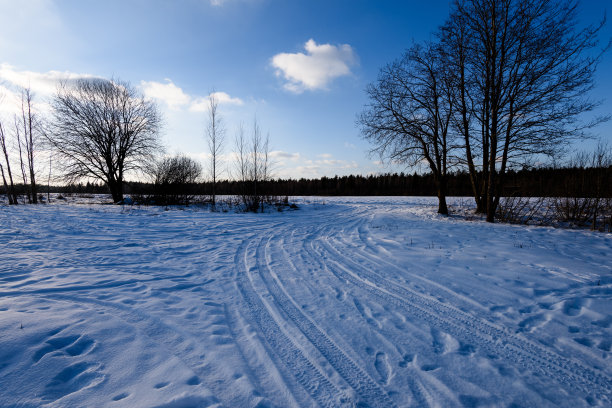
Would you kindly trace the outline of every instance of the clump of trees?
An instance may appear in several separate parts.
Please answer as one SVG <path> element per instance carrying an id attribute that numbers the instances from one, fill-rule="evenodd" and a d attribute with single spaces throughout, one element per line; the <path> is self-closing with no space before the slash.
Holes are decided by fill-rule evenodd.
<path id="1" fill-rule="evenodd" d="M 155 193 L 153 199 L 156 204 L 161 205 L 189 205 L 197 191 L 195 185 L 202 174 L 202 166 L 196 161 L 184 155 L 176 155 L 176 156 L 164 158 L 157 163 L 154 170 L 154 187 Z"/>
<path id="2" fill-rule="evenodd" d="M 509 169 L 539 155 L 556 156 L 572 141 L 585 136 L 585 130 L 608 118 L 597 118 L 587 123 L 581 122 L 581 114 L 593 110 L 599 103 L 588 98 L 588 92 L 593 86 L 594 74 L 603 52 L 609 48 L 609 43 L 598 51 L 598 35 L 604 23 L 578 28 L 577 10 L 578 2 L 574 0 L 549 1 L 545 0 L 456 0 L 448 21 L 436 33 L 436 41 L 411 47 L 400 59 L 381 70 L 378 80 L 368 87 L 369 102 L 358 119 L 363 136 L 374 145 L 373 151 L 385 159 L 408 164 L 425 163 L 434 175 L 439 197 L 439 212 L 447 215 L 445 175 L 450 167 L 467 171 L 478 212 L 486 214 L 486 220 L 493 223 L 503 192 L 504 179 Z"/>
<path id="3" fill-rule="evenodd" d="M 246 136 L 243 126 L 239 127 L 235 140 L 235 150 L 236 176 L 239 186 L 239 196 L 246 210 L 256 212 L 263 209 L 267 198 L 263 185 L 271 179 L 271 164 L 269 152 L 269 135 L 263 136 L 256 118 L 253 123 L 252 131 L 250 138 Z"/>
<path id="4" fill-rule="evenodd" d="M 612 232 L 612 149 L 605 144 L 600 142 L 592 153 L 581 152 L 574 155 L 567 164 L 565 168 L 544 170 L 547 174 L 543 175 L 548 189 L 548 194 L 539 194 L 535 197 L 524 196 L 524 191 L 518 189 L 502 198 L 497 209 L 497 218 L 504 222 L 524 224 L 553 225 L 564 225 L 580 227 L 590 226 L 591 230 L 596 230 Z M 517 180 L 515 173 L 511 178 Z"/>
<path id="5" fill-rule="evenodd" d="M 21 175 L 21 190 L 17 186 L 13 173 L 6 130 L 4 125 L 0 119 L 0 148 L 3 160 L 0 160 L 0 172 L 2 176 L 4 188 L 10 205 L 18 205 L 19 189 L 25 195 L 28 203 L 37 204 L 39 200 L 35 166 L 36 156 L 42 136 L 44 132 L 43 125 L 34 106 L 34 93 L 28 88 L 23 88 L 21 92 L 21 99 L 20 114 L 15 114 L 13 118 L 13 129 L 12 138 L 18 154 L 19 168 Z"/>
<path id="6" fill-rule="evenodd" d="M 612 233 L 612 196 L 609 191 L 612 184 L 612 150 L 607 144 L 599 143 L 595 151 L 591 153 L 577 153 L 570 162 L 570 167 L 581 169 L 591 169 L 587 180 L 584 174 L 577 172 L 568 175 L 564 182 L 565 192 L 562 196 L 554 198 L 555 217 L 560 221 L 579 226 L 591 225 L 591 229 L 606 229 Z M 594 194 L 585 194 L 587 186 L 591 186 Z"/>

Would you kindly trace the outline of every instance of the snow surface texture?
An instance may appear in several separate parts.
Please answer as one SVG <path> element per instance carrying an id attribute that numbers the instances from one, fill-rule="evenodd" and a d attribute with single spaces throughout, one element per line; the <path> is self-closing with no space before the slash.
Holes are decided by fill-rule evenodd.
<path id="1" fill-rule="evenodd" d="M 289 407 L 498 406 L 502 407 L 611 406 L 612 398 L 612 237 L 608 234 L 537 227 L 498 225 L 435 216 L 435 198 L 314 198 L 300 203 L 300 211 L 264 214 L 213 213 L 196 210 L 64 204 L 0 207 L 0 407 Z"/>

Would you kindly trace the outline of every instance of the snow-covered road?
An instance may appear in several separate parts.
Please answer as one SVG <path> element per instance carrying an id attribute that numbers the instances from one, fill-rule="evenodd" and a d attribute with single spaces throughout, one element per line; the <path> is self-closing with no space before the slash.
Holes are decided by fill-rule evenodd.
<path id="1" fill-rule="evenodd" d="M 612 399 L 612 236 L 604 234 L 546 228 L 499 225 L 437 217 L 432 211 L 432 198 L 372 198 L 308 199 L 298 211 L 269 214 L 238 214 L 172 209 L 65 204 L 0 208 L 0 406 L 133 407 L 445 406 L 501 406 L 505 407 L 610 406 Z"/>

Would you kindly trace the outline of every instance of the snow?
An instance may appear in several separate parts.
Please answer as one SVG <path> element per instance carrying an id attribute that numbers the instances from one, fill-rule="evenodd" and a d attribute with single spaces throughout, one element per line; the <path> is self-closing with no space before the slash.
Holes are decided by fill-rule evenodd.
<path id="1" fill-rule="evenodd" d="M 300 210 L 262 214 L 213 213 L 196 208 L 123 207 L 70 200 L 35 206 L 0 206 L 0 407 L 167 407 L 452 406 L 547 407 L 611 406 L 612 402 L 612 235 L 584 231 L 505 225 L 435 215 L 435 199 L 407 197 L 299 198 Z M 455 199 L 454 206 L 466 205 L 467 199 Z"/>

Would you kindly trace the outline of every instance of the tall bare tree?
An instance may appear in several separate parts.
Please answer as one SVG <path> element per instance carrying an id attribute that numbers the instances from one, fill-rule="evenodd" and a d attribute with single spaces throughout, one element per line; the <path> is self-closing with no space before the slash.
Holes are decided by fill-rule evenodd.
<path id="1" fill-rule="evenodd" d="M 248 157 L 247 144 L 245 136 L 244 127 L 242 123 L 241 123 L 238 128 L 234 141 L 236 174 L 235 178 L 244 186 L 244 185 L 248 179 Z"/>
<path id="2" fill-rule="evenodd" d="M 6 174 L 4 166 L 0 162 L 0 171 L 2 175 L 3 181 L 7 195 L 8 201 L 10 205 L 14 204 L 18 204 L 17 197 L 12 174 L 8 152 L 6 144 L 6 134 L 2 122 L 0 122 L 0 147 L 2 151 L 4 157 L 6 169 Z M 8 183 L 6 177 L 6 176 L 8 176 Z"/>
<path id="3" fill-rule="evenodd" d="M 413 166 L 425 163 L 433 174 L 437 189 L 439 202 L 438 213 L 448 215 L 448 209 L 446 201 L 448 173 L 452 152 L 455 147 L 449 130 L 451 119 L 454 113 L 454 101 L 451 88 L 452 80 L 437 44 L 423 46 L 416 45 L 409 49 L 401 59 L 387 66 L 380 71 L 378 80 L 367 88 L 369 103 L 359 117 L 358 122 L 361 126 L 362 135 L 374 145 L 373 152 L 379 154 L 381 158 Z"/>
<path id="4" fill-rule="evenodd" d="M 225 138 L 225 130 L 222 119 L 218 111 L 219 102 L 214 91 L 210 93 L 208 100 L 208 122 L 206 130 L 206 135 L 209 149 L 210 159 L 210 175 L 212 182 L 212 193 L 211 197 L 213 208 L 216 203 L 216 184 L 219 173 L 220 175 L 219 163 L 220 158 L 224 146 Z"/>
<path id="5" fill-rule="evenodd" d="M 24 187 L 26 188 L 28 199 L 30 202 L 35 204 L 38 202 L 35 169 L 35 152 L 42 130 L 39 116 L 35 113 L 33 103 L 34 94 L 32 93 L 30 88 L 24 88 L 21 93 L 21 117 L 15 119 L 15 123 L 17 142 L 19 147 L 20 161 L 22 169 Z M 21 154 L 25 154 L 25 164 L 23 158 Z M 29 184 L 29 190 L 27 190 L 27 184 Z"/>
<path id="6" fill-rule="evenodd" d="M 577 14 L 578 0 L 456 0 L 452 14 L 442 31 L 442 37 L 451 67 L 456 74 L 455 86 L 458 109 L 455 124 L 464 141 L 466 160 L 478 209 L 486 213 L 488 222 L 493 222 L 502 192 L 504 176 L 509 166 L 533 155 L 555 155 L 571 141 L 584 135 L 584 130 L 607 118 L 599 118 L 587 123 L 580 120 L 582 113 L 590 111 L 599 104 L 586 96 L 593 85 L 594 74 L 603 53 L 609 47 L 609 43 L 597 51 L 598 35 L 604 22 L 579 29 Z M 474 159 L 480 159 L 479 167 Z"/>
<path id="7" fill-rule="evenodd" d="M 31 191 L 28 187 L 29 182 L 28 179 L 28 173 L 26 169 L 26 162 L 24 162 L 24 157 L 25 143 L 22 139 L 27 138 L 23 134 L 22 121 L 16 114 L 14 117 L 14 125 L 15 137 L 18 150 L 19 158 L 19 162 L 21 173 L 22 181 L 28 203 L 32 203 Z"/>
<path id="8" fill-rule="evenodd" d="M 53 101 L 54 119 L 48 139 L 61 158 L 64 174 L 68 179 L 91 178 L 102 180 L 108 187 L 115 203 L 123 200 L 123 183 L 126 172 L 144 170 L 161 148 L 159 134 L 161 123 L 161 116 L 154 102 L 147 100 L 128 83 L 117 80 L 95 79 L 81 79 L 76 81 L 61 84 Z"/>

